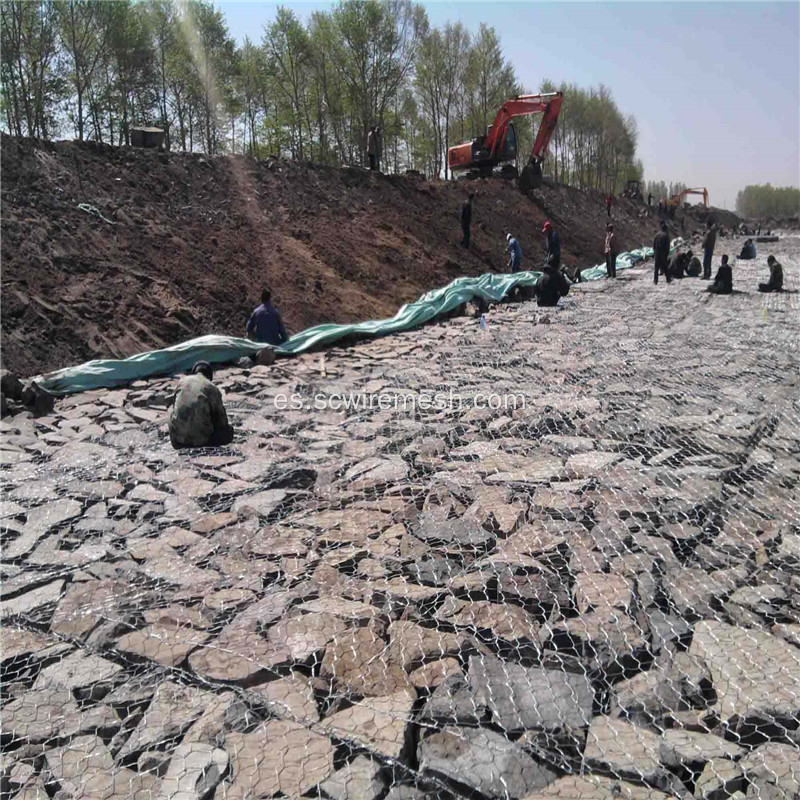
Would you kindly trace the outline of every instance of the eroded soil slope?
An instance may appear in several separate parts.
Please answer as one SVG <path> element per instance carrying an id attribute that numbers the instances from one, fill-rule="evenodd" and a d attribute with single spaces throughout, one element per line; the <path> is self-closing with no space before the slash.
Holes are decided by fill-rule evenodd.
<path id="1" fill-rule="evenodd" d="M 449 183 L 276 161 L 256 162 L 240 157 L 207 157 L 65 142 L 54 144 L 2 137 L 2 325 L 4 366 L 26 376 L 100 357 L 121 357 L 212 332 L 241 335 L 248 312 L 257 303 L 262 285 L 269 283 L 291 333 L 320 322 L 348 322 L 393 315 L 401 304 L 460 275 L 505 269 L 505 233 L 511 229 L 522 243 L 527 267 L 540 264 L 544 251 L 540 223 L 549 216 L 560 230 L 566 265 L 588 265 L 601 260 L 605 213 L 600 196 L 560 187 L 542 189 L 533 200 L 522 196 L 514 185 L 498 180 Z M 638 217 L 643 207 L 623 200 L 614 210 L 623 249 L 651 241 L 654 221 Z M 459 211 L 467 190 L 477 190 L 471 251 L 460 248 Z M 77 208 L 87 203 L 109 221 Z"/>

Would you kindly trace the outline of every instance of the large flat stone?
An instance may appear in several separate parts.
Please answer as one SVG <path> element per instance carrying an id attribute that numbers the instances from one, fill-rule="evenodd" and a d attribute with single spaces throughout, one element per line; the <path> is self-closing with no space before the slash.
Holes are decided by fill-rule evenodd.
<path id="1" fill-rule="evenodd" d="M 619 778 L 647 784 L 666 789 L 670 787 L 672 780 L 660 761 L 661 738 L 648 729 L 636 727 L 622 720 L 600 716 L 595 718 L 589 727 L 584 754 L 584 763 L 587 768 L 608 772 Z"/>
<path id="2" fill-rule="evenodd" d="M 411 719 L 413 706 L 416 699 L 416 692 L 407 688 L 388 696 L 367 698 L 324 719 L 322 725 L 334 737 L 352 741 L 376 753 L 396 759 L 400 759 L 405 749 L 407 724 Z"/>
<path id="3" fill-rule="evenodd" d="M 213 694 L 189 686 L 185 686 L 169 681 L 165 681 L 158 686 L 152 700 L 139 723 L 125 742 L 117 757 L 124 758 L 128 755 L 153 748 L 178 735 L 191 725 L 203 712 Z"/>
<path id="4" fill-rule="evenodd" d="M 527 667 L 486 656 L 471 656 L 469 663 L 469 684 L 477 704 L 484 705 L 490 710 L 494 723 L 509 733 L 532 728 L 539 728 L 547 730 L 580 729 L 590 723 L 595 690 L 586 676 L 535 667 Z"/>
<path id="5" fill-rule="evenodd" d="M 232 779 L 224 795 L 229 800 L 249 800 L 253 798 L 270 797 L 279 792 L 288 797 L 297 797 L 305 793 L 332 774 L 334 770 L 334 747 L 328 739 L 295 723 L 282 720 L 267 721 L 253 733 L 230 733 L 226 740 L 226 749 L 231 761 Z"/>
<path id="6" fill-rule="evenodd" d="M 328 645 L 323 658 L 320 673 L 322 677 L 332 681 L 334 688 L 339 691 L 348 691 L 360 695 L 375 696 L 410 688 L 409 680 L 401 665 L 389 662 L 387 642 L 370 627 L 366 626 L 348 632 L 338 637 Z"/>
<path id="7" fill-rule="evenodd" d="M 417 754 L 421 773 L 445 778 L 470 787 L 489 797 L 521 798 L 557 779 L 557 774 L 546 766 L 537 762 L 518 746 L 496 732 L 485 729 L 447 727 L 441 731 L 425 737 L 418 746 Z"/>
<path id="8" fill-rule="evenodd" d="M 228 755 L 225 750 L 197 742 L 183 743 L 174 750 L 166 773 L 154 800 L 204 800 L 220 781 L 228 766 Z"/>
<path id="9" fill-rule="evenodd" d="M 669 800 L 672 796 L 651 788 L 599 775 L 568 775 L 557 780 L 541 790 L 528 795 L 522 800 Z"/>
<path id="10" fill-rule="evenodd" d="M 718 699 L 716 708 L 723 724 L 738 719 L 756 718 L 767 721 L 797 719 L 800 714 L 800 651 L 785 641 L 763 631 L 736 627 L 712 620 L 705 620 L 696 624 L 689 655 L 704 660 L 708 667 Z"/>

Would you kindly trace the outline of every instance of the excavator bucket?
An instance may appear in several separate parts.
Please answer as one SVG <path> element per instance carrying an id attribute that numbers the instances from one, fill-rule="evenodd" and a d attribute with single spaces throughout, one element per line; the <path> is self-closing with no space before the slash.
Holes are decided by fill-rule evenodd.
<path id="1" fill-rule="evenodd" d="M 542 184 L 542 173 L 541 168 L 538 162 L 531 160 L 524 168 L 519 177 L 519 185 L 521 190 L 526 193 L 533 189 L 539 188 Z"/>

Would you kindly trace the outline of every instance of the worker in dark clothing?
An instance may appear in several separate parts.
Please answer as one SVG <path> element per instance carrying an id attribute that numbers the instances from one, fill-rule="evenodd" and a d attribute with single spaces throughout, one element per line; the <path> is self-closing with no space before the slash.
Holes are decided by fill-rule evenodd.
<path id="1" fill-rule="evenodd" d="M 541 307 L 553 307 L 557 305 L 559 299 L 569 293 L 570 286 L 569 282 L 559 269 L 548 266 L 546 266 L 543 273 L 539 278 L 534 287 L 533 293 L 537 301 L 537 305 Z"/>
<path id="2" fill-rule="evenodd" d="M 662 222 L 660 227 L 660 231 L 655 236 L 653 245 L 654 253 L 654 284 L 658 284 L 659 274 L 665 274 L 668 284 L 672 279 L 668 272 L 668 264 L 670 244 L 666 223 Z"/>
<path id="3" fill-rule="evenodd" d="M 733 290 L 733 282 L 732 269 L 728 262 L 728 255 L 722 255 L 721 264 L 717 271 L 712 285 L 708 287 L 707 291 L 712 293 L 721 294 L 731 294 Z"/>
<path id="4" fill-rule="evenodd" d="M 610 217 L 611 215 L 611 209 L 613 202 L 613 198 L 611 195 L 607 195 L 605 199 L 605 203 L 607 211 L 607 216 Z"/>
<path id="5" fill-rule="evenodd" d="M 686 269 L 686 277 L 700 277 L 702 271 L 702 267 L 699 259 L 692 254 L 694 253 L 690 250 L 687 254 L 688 263 Z"/>
<path id="6" fill-rule="evenodd" d="M 561 252 L 560 241 L 558 236 L 551 223 L 548 219 L 543 225 L 542 232 L 546 237 L 547 243 L 546 265 L 556 270 L 560 269 L 561 259 Z"/>
<path id="7" fill-rule="evenodd" d="M 648 207 L 652 206 L 652 202 L 653 198 L 652 193 L 649 193 L 648 196 Z"/>
<path id="8" fill-rule="evenodd" d="M 781 264 L 776 260 L 774 256 L 770 255 L 767 261 L 770 268 L 770 278 L 768 282 L 759 284 L 759 292 L 780 292 L 783 288 L 783 269 Z"/>
<path id="9" fill-rule="evenodd" d="M 261 296 L 262 304 L 255 309 L 248 320 L 246 328 L 247 337 L 258 342 L 277 346 L 289 340 L 279 312 L 271 304 L 271 290 L 264 288 Z"/>
<path id="10" fill-rule="evenodd" d="M 752 239 L 748 238 L 745 242 L 739 255 L 739 259 L 744 260 L 751 260 L 756 258 L 756 249 Z"/>
<path id="11" fill-rule="evenodd" d="M 475 196 L 474 193 L 470 193 L 467 200 L 463 203 L 461 211 L 461 224 L 463 236 L 461 244 L 464 248 L 469 248 L 470 242 L 470 232 L 472 216 L 472 203 Z"/>
<path id="12" fill-rule="evenodd" d="M 507 246 L 509 257 L 508 267 L 511 273 L 519 272 L 521 268 L 522 250 L 516 238 L 509 233 L 507 236 Z"/>
<path id="13" fill-rule="evenodd" d="M 173 399 L 168 424 L 171 443 L 174 448 L 216 446 L 230 444 L 233 439 L 234 432 L 228 421 L 220 390 L 212 382 L 213 372 L 209 362 L 201 361 L 195 364 L 190 375 L 181 379 L 178 389 Z"/>
<path id="14" fill-rule="evenodd" d="M 669 262 L 667 274 L 668 279 L 682 279 L 684 276 L 684 272 L 687 262 L 688 264 L 687 254 L 679 252 L 676 250 Z"/>
<path id="15" fill-rule="evenodd" d="M 367 137 L 367 153 L 371 170 L 375 171 L 379 169 L 379 163 L 380 155 L 379 151 L 380 147 L 379 136 L 379 130 L 376 126 L 372 126 L 369 130 Z"/>
<path id="16" fill-rule="evenodd" d="M 613 224 L 608 223 L 606 227 L 605 247 L 604 251 L 606 260 L 607 278 L 616 278 L 616 263 L 617 251 Z"/>
<path id="17" fill-rule="evenodd" d="M 707 232 L 703 241 L 703 249 L 704 253 L 703 262 L 703 279 L 707 280 L 711 278 L 712 257 L 716 241 L 717 229 L 710 220 L 707 224 Z"/>

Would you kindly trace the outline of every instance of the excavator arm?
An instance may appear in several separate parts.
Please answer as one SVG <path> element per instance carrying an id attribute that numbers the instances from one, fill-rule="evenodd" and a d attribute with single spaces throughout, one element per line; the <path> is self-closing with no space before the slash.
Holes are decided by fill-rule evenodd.
<path id="1" fill-rule="evenodd" d="M 703 200 L 705 207 L 708 207 L 709 200 L 708 199 L 708 190 L 704 187 L 700 187 L 696 188 L 688 188 L 666 201 L 666 205 L 671 206 L 679 206 L 683 201 L 686 195 L 691 194 L 699 194 L 703 196 Z"/>
<path id="2" fill-rule="evenodd" d="M 550 140 L 554 132 L 563 101 L 563 92 L 534 95 L 525 95 L 509 100 L 502 104 L 487 135 L 478 139 L 448 149 L 448 164 L 452 172 L 469 168 L 490 169 L 509 157 L 503 157 L 506 141 L 513 118 L 544 112 L 544 116 L 536 137 L 528 164 L 523 172 L 521 183 L 525 189 L 525 184 L 536 186 L 541 183 L 541 163 Z"/>

